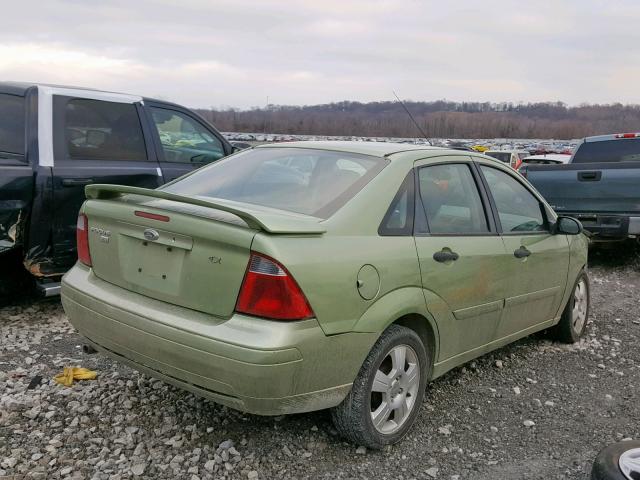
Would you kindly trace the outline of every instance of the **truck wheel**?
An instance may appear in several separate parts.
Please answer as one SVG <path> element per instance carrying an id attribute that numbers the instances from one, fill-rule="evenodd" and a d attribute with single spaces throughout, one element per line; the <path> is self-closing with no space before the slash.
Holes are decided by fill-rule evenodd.
<path id="1" fill-rule="evenodd" d="M 640 480 L 640 441 L 623 441 L 606 447 L 599 453 L 594 462 L 591 473 L 591 480 Z"/>
<path id="2" fill-rule="evenodd" d="M 588 276 L 585 270 L 582 270 L 577 279 L 573 288 L 573 292 L 566 305 L 559 322 L 552 331 L 553 336 L 558 340 L 565 343 L 574 343 L 578 341 L 585 332 L 589 314 L 590 306 L 590 286 Z"/>
<path id="3" fill-rule="evenodd" d="M 423 400 L 428 374 L 430 370 L 430 361 L 423 343 L 418 335 L 411 329 L 397 325 L 391 325 L 384 331 L 371 350 L 360 370 L 349 393 L 342 403 L 332 410 L 333 423 L 340 434 L 345 438 L 358 445 L 362 445 L 371 449 L 380 449 L 386 445 L 395 443 L 402 439 L 413 425 Z"/>

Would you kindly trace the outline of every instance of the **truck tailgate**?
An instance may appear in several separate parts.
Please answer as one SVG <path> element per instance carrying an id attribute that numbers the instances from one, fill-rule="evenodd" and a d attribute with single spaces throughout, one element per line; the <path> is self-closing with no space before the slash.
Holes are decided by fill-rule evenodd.
<path id="1" fill-rule="evenodd" d="M 566 212 L 575 213 L 590 213 L 594 212 L 618 214 L 633 213 L 640 213 L 640 162 L 624 162 L 620 163 L 582 163 L 563 165 L 539 165 L 527 167 L 526 178 L 544 197 L 558 213 Z"/>

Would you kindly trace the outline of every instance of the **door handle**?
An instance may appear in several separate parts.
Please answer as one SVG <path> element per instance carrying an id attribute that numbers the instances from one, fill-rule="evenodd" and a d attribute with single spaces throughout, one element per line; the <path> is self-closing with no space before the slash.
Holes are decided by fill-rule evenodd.
<path id="1" fill-rule="evenodd" d="M 433 255 L 433 259 L 438 262 L 443 263 L 449 261 L 454 261 L 458 260 L 459 256 L 456 252 L 453 252 L 449 250 L 443 250 L 434 253 Z"/>
<path id="2" fill-rule="evenodd" d="M 66 178 L 62 180 L 62 185 L 65 186 L 72 186 L 87 185 L 92 183 L 95 181 L 91 178 Z"/>
<path id="3" fill-rule="evenodd" d="M 525 258 L 531 255 L 531 251 L 529 251 L 526 247 L 522 246 L 521 247 L 515 250 L 513 254 L 517 258 Z"/>
<path id="4" fill-rule="evenodd" d="M 581 181 L 600 181 L 602 172 L 600 171 L 581 171 L 579 172 L 578 173 L 578 180 Z"/>

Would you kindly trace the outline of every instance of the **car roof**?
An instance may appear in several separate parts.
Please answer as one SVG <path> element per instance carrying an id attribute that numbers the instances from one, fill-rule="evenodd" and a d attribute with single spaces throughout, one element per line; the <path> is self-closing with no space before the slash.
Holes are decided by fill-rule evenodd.
<path id="1" fill-rule="evenodd" d="M 27 90 L 33 87 L 41 87 L 60 88 L 78 90 L 89 92 L 112 93 L 126 95 L 130 95 L 127 93 L 110 91 L 84 87 L 80 87 L 69 85 L 62 85 L 42 83 L 37 83 L 9 81 L 0 81 L 0 92 L 1 92 L 24 96 L 26 94 Z M 142 97 L 144 100 L 157 102 L 172 105 L 178 105 L 167 101 L 146 97 Z"/>
<path id="2" fill-rule="evenodd" d="M 295 142 L 285 142 L 259 145 L 255 148 L 301 148 L 342 152 L 374 156 L 379 157 L 387 157 L 394 154 L 405 152 L 425 151 L 426 152 L 437 152 L 450 151 L 460 154 L 460 150 L 455 150 L 423 145 L 412 145 L 404 143 L 380 142 L 346 141 L 297 141 Z"/>

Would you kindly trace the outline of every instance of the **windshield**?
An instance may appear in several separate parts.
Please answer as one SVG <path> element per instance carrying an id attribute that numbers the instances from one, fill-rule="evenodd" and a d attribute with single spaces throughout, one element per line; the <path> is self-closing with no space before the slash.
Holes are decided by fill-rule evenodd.
<path id="1" fill-rule="evenodd" d="M 0 94 L 0 154 L 5 153 L 20 155 L 24 155 L 25 149 L 25 122 L 24 97 L 6 94 Z"/>
<path id="2" fill-rule="evenodd" d="M 511 157 L 511 153 L 509 152 L 485 152 L 485 154 L 486 154 L 501 161 L 502 162 L 506 163 L 510 163 Z"/>
<path id="3" fill-rule="evenodd" d="M 219 161 L 165 187 L 166 191 L 179 194 L 224 199 L 280 209 L 293 212 L 327 218 L 341 207 L 368 183 L 387 164 L 385 159 L 366 155 L 309 149 L 287 148 L 260 148 L 243 152 Z"/>
<path id="4" fill-rule="evenodd" d="M 631 162 L 640 161 L 640 138 L 635 138 L 631 139 L 619 139 L 600 141 L 582 143 L 577 150 L 571 163 L 586 163 L 609 162 Z"/>

